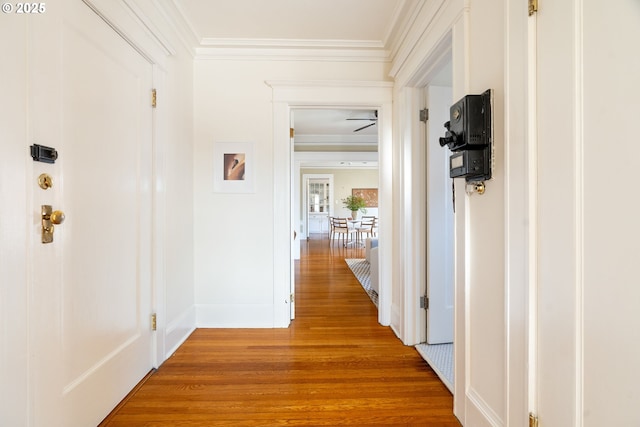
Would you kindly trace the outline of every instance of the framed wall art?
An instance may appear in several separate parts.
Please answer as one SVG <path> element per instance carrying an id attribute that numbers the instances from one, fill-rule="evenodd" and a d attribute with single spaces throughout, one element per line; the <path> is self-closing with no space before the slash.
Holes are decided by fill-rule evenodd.
<path id="1" fill-rule="evenodd" d="M 253 143 L 243 143 L 221 142 L 214 144 L 213 157 L 214 155 L 214 166 L 213 171 L 214 175 L 213 184 L 214 192 L 229 193 L 254 193 L 255 169 Z"/>
<path id="2" fill-rule="evenodd" d="M 366 203 L 366 207 L 378 207 L 378 188 L 352 188 L 352 196 L 358 196 L 363 197 Z"/>

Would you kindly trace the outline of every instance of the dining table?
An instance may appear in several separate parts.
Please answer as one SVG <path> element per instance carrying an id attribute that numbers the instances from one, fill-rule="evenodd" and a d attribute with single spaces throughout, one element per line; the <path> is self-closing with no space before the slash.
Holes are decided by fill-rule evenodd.
<path id="1" fill-rule="evenodd" d="M 358 225 L 362 223 L 362 219 L 349 219 L 348 221 L 347 219 L 348 226 L 350 229 L 354 229 L 355 230 Z M 351 241 L 347 242 L 347 245 L 358 245 L 358 247 L 364 247 L 363 243 L 359 241 L 358 234 L 356 231 L 356 239 L 354 240 L 352 239 Z"/>

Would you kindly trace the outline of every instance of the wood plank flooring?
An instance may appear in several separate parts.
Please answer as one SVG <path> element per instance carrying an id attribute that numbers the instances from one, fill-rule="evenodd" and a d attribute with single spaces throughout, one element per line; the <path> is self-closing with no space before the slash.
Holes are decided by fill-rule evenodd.
<path id="1" fill-rule="evenodd" d="M 452 395 L 413 348 L 404 346 L 389 328 L 378 325 L 376 309 L 345 263 L 343 258 L 364 258 L 363 249 L 329 245 L 327 240 L 302 241 L 302 256 L 296 267 L 296 318 L 288 329 L 199 329 L 117 409 L 99 427 L 193 427 L 228 426 L 241 427 L 264 426 L 461 426 L 452 412 Z"/>

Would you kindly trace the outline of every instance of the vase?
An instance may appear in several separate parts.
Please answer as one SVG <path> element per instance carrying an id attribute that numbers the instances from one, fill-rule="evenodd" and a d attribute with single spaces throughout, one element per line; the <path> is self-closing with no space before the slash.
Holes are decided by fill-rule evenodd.
<path id="1" fill-rule="evenodd" d="M 358 211 L 357 210 L 353 210 L 355 211 L 352 211 L 352 219 L 355 220 L 356 220 L 358 215 Z"/>

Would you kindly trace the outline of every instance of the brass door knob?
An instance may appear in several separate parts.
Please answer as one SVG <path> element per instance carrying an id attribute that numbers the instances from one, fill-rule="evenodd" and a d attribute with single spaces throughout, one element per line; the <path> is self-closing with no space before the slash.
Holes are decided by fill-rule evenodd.
<path id="1" fill-rule="evenodd" d="M 41 208 L 42 236 L 42 243 L 49 243 L 53 242 L 54 224 L 57 225 L 63 223 L 65 219 L 65 215 L 61 210 L 53 211 L 51 205 L 42 205 Z"/>
<path id="2" fill-rule="evenodd" d="M 61 211 L 57 210 L 52 213 L 51 214 L 50 219 L 52 223 L 58 225 L 63 223 L 65 219 L 65 213 Z"/>

